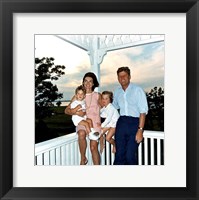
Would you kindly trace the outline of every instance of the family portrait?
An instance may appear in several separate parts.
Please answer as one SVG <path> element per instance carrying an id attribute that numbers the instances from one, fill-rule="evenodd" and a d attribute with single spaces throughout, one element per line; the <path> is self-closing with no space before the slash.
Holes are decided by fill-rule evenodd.
<path id="1" fill-rule="evenodd" d="M 35 35 L 35 153 L 35 165 L 129 165 L 164 165 L 164 62 L 164 45 L 165 35 L 131 35 Z"/>
<path id="2" fill-rule="evenodd" d="M 1 1 L 1 65 L 1 105 L 2 110 L 1 137 L 1 189 L 0 196 L 4 199 L 84 199 L 88 198 L 97 199 L 115 198 L 120 199 L 173 199 L 184 200 L 188 198 L 196 200 L 198 196 L 198 160 L 197 113 L 198 88 L 197 84 L 198 70 L 198 38 L 199 0 L 185 1 L 124 1 L 73 1 L 63 0 L 59 1 L 49 0 L 13 0 L 11 1 Z"/>

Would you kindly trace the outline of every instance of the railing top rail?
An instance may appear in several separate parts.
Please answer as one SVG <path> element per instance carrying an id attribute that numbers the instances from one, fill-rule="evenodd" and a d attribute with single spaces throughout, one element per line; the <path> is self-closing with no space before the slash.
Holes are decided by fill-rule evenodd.
<path id="1" fill-rule="evenodd" d="M 64 136 L 59 137 L 49 140 L 39 143 L 35 144 L 35 156 L 39 155 L 40 154 L 55 148 L 56 147 L 62 146 L 67 144 L 72 143 L 75 141 L 77 141 L 78 138 L 76 133 L 72 133 Z"/>
<path id="2" fill-rule="evenodd" d="M 36 156 L 47 151 L 49 151 L 61 146 L 71 143 L 72 143 L 78 140 L 77 134 L 76 133 L 72 133 L 67 135 L 59 137 L 49 140 L 36 144 L 35 145 L 35 156 Z M 144 137 L 146 138 L 163 139 L 164 139 L 164 132 L 154 131 L 146 131 L 145 129 L 144 133 Z"/>
<path id="3" fill-rule="evenodd" d="M 145 130 L 143 134 L 143 136 L 149 138 L 164 139 L 165 135 L 164 132 L 158 131 L 147 131 Z"/>

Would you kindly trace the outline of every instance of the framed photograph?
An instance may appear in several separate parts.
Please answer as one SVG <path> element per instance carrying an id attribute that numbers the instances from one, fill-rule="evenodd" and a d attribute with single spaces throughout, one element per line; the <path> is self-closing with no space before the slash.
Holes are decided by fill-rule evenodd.
<path id="1" fill-rule="evenodd" d="M 1 157 L 0 184 L 1 188 L 0 195 L 2 199 L 81 199 L 85 198 L 100 199 L 123 199 L 127 198 L 136 199 L 150 199 L 154 198 L 163 199 L 198 199 L 198 153 L 197 100 L 198 93 L 197 82 L 198 73 L 197 69 L 198 53 L 198 12 L 199 6 L 197 0 L 189 1 L 139 1 L 92 1 L 44 0 L 40 2 L 33 0 L 2 0 L 0 4 L 1 16 L 0 20 L 1 34 L 0 40 L 1 48 L 0 58 L 1 62 L 0 74 L 1 119 L 0 123 L 1 130 L 0 145 Z M 87 166 L 83 167 L 77 166 L 38 166 L 38 163 L 48 162 L 48 158 L 42 157 L 35 161 L 34 126 L 35 118 L 34 107 L 35 65 L 34 61 L 39 49 L 39 39 L 34 37 L 44 34 L 55 35 L 61 40 L 66 39 L 62 35 L 83 34 L 93 35 L 100 34 L 113 34 L 117 35 L 134 34 L 151 35 L 155 34 L 164 35 L 165 49 L 165 102 L 165 152 L 165 159 L 163 165 L 128 167 L 124 166 L 120 167 Z M 125 41 L 129 39 L 127 36 Z"/>

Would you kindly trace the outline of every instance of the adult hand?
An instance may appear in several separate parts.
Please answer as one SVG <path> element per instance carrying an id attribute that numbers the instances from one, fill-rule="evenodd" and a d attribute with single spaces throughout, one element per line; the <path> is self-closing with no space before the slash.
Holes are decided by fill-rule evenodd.
<path id="1" fill-rule="evenodd" d="M 79 115 L 78 112 L 79 114 L 79 109 L 83 108 L 82 107 L 79 103 L 75 108 L 71 109 L 72 116 L 73 115 Z M 81 116 L 81 115 L 80 114 L 80 116 Z"/>
<path id="2" fill-rule="evenodd" d="M 81 109 L 83 107 L 81 106 L 83 105 L 79 104 L 74 108 L 77 110 Z"/>
<path id="3" fill-rule="evenodd" d="M 85 111 L 81 110 L 80 110 L 76 112 L 77 115 L 81 117 L 82 117 L 87 113 Z"/>
<path id="4" fill-rule="evenodd" d="M 143 139 L 143 130 L 138 129 L 138 131 L 137 131 L 135 139 L 137 143 L 140 143 Z"/>

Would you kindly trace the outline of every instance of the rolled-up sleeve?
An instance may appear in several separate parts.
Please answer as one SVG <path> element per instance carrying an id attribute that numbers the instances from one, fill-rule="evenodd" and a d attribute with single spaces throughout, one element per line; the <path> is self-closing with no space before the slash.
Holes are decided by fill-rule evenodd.
<path id="1" fill-rule="evenodd" d="M 138 95 L 138 104 L 139 112 L 142 113 L 146 113 L 147 115 L 148 111 L 148 104 L 145 92 L 144 93 L 143 89 L 139 88 Z"/>

